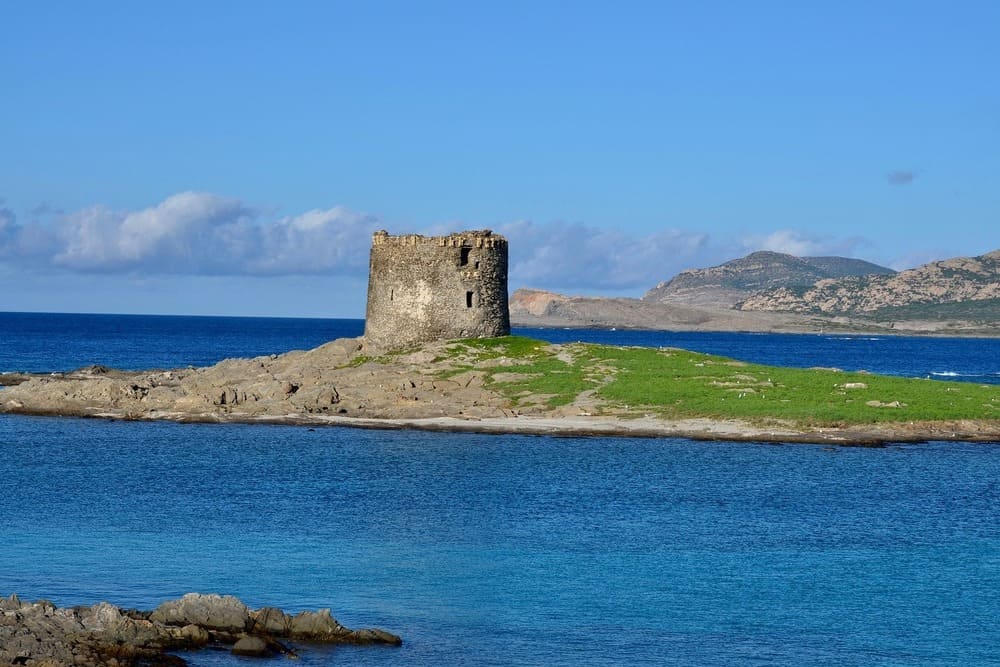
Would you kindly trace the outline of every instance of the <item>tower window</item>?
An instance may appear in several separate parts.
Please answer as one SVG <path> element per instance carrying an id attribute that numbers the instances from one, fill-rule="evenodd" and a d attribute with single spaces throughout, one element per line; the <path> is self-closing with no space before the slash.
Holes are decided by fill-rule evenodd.
<path id="1" fill-rule="evenodd" d="M 468 265 L 470 256 L 471 248 L 466 247 L 462 247 L 460 250 L 460 266 L 464 266 Z"/>
<path id="2" fill-rule="evenodd" d="M 466 291 L 466 307 L 468 308 L 472 308 L 473 304 L 473 300 L 474 292 L 470 291 Z"/>

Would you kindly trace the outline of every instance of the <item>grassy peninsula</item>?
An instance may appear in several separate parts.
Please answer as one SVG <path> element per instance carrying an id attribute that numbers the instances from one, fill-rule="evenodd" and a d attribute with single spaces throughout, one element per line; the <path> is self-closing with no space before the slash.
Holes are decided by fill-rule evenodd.
<path id="1" fill-rule="evenodd" d="M 767 366 L 672 348 L 655 349 L 575 343 L 559 345 L 522 337 L 432 342 L 403 351 L 382 354 L 359 338 L 336 340 L 311 350 L 246 359 L 228 359 L 210 367 L 137 372 L 91 367 L 67 374 L 17 377 L 18 384 L 0 391 L 0 413 L 213 422 L 251 422 L 508 433 L 641 436 L 865 444 L 942 439 L 1000 441 L 1000 386 L 921 379 L 910 379 L 828 369 L 802 369 Z"/>
<path id="2" fill-rule="evenodd" d="M 1000 386 L 904 378 L 818 368 L 804 369 L 761 365 L 673 348 L 655 349 L 578 343 L 559 346 L 513 335 L 507 338 L 464 340 L 448 348 L 464 361 L 449 374 L 475 368 L 487 368 L 486 386 L 506 396 L 516 408 L 543 405 L 554 409 L 586 398 L 596 414 L 613 414 L 617 416 L 654 416 L 665 419 L 701 417 L 758 421 L 778 419 L 798 425 L 831 427 L 893 422 L 1000 419 Z M 495 365 L 497 359 L 507 359 L 509 364 Z"/>

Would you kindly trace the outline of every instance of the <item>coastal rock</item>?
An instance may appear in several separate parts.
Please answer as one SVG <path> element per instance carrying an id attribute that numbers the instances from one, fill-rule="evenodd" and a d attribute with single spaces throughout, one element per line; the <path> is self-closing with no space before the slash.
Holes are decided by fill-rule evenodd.
<path id="1" fill-rule="evenodd" d="M 250 612 L 242 602 L 231 596 L 189 594 L 180 599 L 164 603 L 152 613 L 121 609 L 105 602 L 88 607 L 60 608 L 48 601 L 24 602 L 15 595 L 0 599 L 0 665 L 26 665 L 30 667 L 96 667 L 104 665 L 166 667 L 183 666 L 185 661 L 167 651 L 201 648 L 212 642 L 232 643 L 233 654 L 264 657 L 279 654 L 295 657 L 295 651 L 273 639 L 272 635 L 294 634 L 294 619 L 280 610 L 271 608 Z M 348 630 L 335 621 L 327 608 L 316 612 L 302 612 L 296 616 L 301 638 L 316 641 L 342 643 L 399 645 L 402 641 L 393 634 L 377 629 Z M 241 621 L 254 627 L 247 632 L 234 632 Z"/>
<path id="2" fill-rule="evenodd" d="M 265 607 L 251 613 L 252 625 L 253 632 L 281 637 L 289 636 L 291 632 L 292 617 L 285 613 L 279 609 L 271 607 Z"/>
<path id="3" fill-rule="evenodd" d="M 236 641 L 231 650 L 232 655 L 255 657 L 269 657 L 273 654 L 267 642 L 260 637 L 248 635 L 243 635 Z"/>
<path id="4" fill-rule="evenodd" d="M 329 609 L 322 609 L 318 611 L 304 611 L 297 614 L 291 619 L 289 635 L 294 638 L 325 642 L 343 638 L 350 634 L 350 630 L 342 626 L 337 620 L 332 617 Z"/>
<path id="5" fill-rule="evenodd" d="M 353 642 L 359 644 L 382 644 L 396 646 L 402 645 L 402 639 L 397 636 L 380 629 L 362 629 L 351 632 L 350 636 Z"/>
<path id="6" fill-rule="evenodd" d="M 502 416 L 508 401 L 481 382 L 437 382 L 438 375 L 451 371 L 464 361 L 447 352 L 448 343 L 434 344 L 398 363 L 391 359 L 374 359 L 364 356 L 360 339 L 340 339 L 310 350 L 246 359 L 228 359 L 210 367 L 134 373 L 110 370 L 101 374 L 74 372 L 60 377 L 34 376 L 18 385 L 6 388 L 0 396 L 0 411 L 139 419 L 165 418 L 196 421 L 247 421 L 262 418 L 276 418 L 290 421 L 345 416 L 364 418 L 404 418 L 439 417 L 461 404 L 464 418 Z"/>
<path id="7" fill-rule="evenodd" d="M 166 625 L 183 626 L 192 624 L 210 630 L 238 633 L 250 629 L 251 625 L 250 610 L 238 599 L 233 596 L 222 596 L 215 594 L 188 593 L 178 600 L 164 602 L 151 614 L 150 621 Z"/>

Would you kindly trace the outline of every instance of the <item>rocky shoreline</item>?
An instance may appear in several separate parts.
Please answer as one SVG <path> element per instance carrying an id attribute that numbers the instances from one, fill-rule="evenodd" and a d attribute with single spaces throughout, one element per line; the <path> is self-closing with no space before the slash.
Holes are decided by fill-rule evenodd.
<path id="1" fill-rule="evenodd" d="M 179 599 L 164 602 L 151 612 L 120 608 L 105 602 L 91 606 L 60 608 L 45 600 L 33 602 L 22 601 L 15 595 L 0 599 L 0 665 L 25 665 L 29 667 L 78 667 L 150 665 L 175 667 L 186 664 L 182 658 L 170 653 L 213 647 L 226 647 L 235 655 L 258 657 L 297 656 L 296 643 L 402 645 L 400 637 L 379 629 L 349 630 L 335 620 L 328 609 L 288 614 L 271 606 L 252 611 L 236 597 L 190 593 Z"/>
<path id="2" fill-rule="evenodd" d="M 40 376 L 8 374 L 9 385 L 0 391 L 0 412 L 34 415 L 213 423 L 261 423 L 490 433 L 583 436 L 674 437 L 694 439 L 874 445 L 891 442 L 915 442 L 933 440 L 1000 441 L 1000 420 L 878 423 L 840 427 L 809 426 L 776 419 L 754 422 L 706 418 L 666 419 L 649 414 L 618 412 L 586 391 L 570 404 L 551 408 L 539 397 L 522 397 L 515 408 L 487 377 L 517 376 L 518 360 L 500 356 L 486 360 L 469 357 L 453 342 L 432 343 L 410 352 L 374 356 L 361 338 L 336 340 L 314 349 L 251 359 L 229 359 L 210 367 L 127 373 L 96 366 L 69 373 Z M 556 354 L 567 353 L 564 347 L 551 345 Z"/>

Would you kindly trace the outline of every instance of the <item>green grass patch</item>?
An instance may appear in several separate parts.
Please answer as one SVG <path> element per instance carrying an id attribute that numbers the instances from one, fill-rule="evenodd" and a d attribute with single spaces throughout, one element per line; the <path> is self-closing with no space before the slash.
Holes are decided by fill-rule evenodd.
<path id="1" fill-rule="evenodd" d="M 556 349 L 546 342 L 519 336 L 509 336 L 501 338 L 481 339 L 467 339 L 459 341 L 450 350 L 467 355 L 468 361 L 458 368 L 447 371 L 448 376 L 474 369 L 486 372 L 486 384 L 509 398 L 515 407 L 532 401 L 531 397 L 545 396 L 544 404 L 553 407 L 569 404 L 588 386 L 584 378 L 585 368 L 557 356 Z"/>
<path id="2" fill-rule="evenodd" d="M 486 371 L 488 385 L 511 399 L 514 404 L 524 403 L 527 396 L 547 395 L 549 406 L 567 405 L 585 390 L 594 389 L 608 411 L 625 414 L 653 414 L 669 418 L 700 417 L 747 419 L 753 421 L 784 420 L 813 425 L 842 425 L 914 421 L 940 421 L 962 419 L 1000 419 L 1000 387 L 827 370 L 764 366 L 689 351 L 574 344 L 555 347 L 543 342 L 521 337 L 462 341 L 455 346 L 469 356 L 465 367 Z"/>
<path id="3" fill-rule="evenodd" d="M 882 422 L 1000 418 L 1000 387 L 823 370 L 790 368 L 748 364 L 714 356 L 677 350 L 671 351 L 595 347 L 594 352 L 619 369 L 614 379 L 600 390 L 601 397 L 625 405 L 646 407 L 668 417 L 702 416 L 751 419 L 786 419 L 801 423 L 821 425 L 843 425 Z"/>

